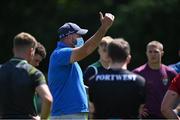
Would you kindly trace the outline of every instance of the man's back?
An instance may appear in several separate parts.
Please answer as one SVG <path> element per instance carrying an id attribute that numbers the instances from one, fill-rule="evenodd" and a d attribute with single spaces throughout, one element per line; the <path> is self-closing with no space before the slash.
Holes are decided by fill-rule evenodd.
<path id="1" fill-rule="evenodd" d="M 32 116 L 36 116 L 37 114 L 34 105 L 33 101 L 35 90 L 35 88 L 39 85 L 43 83 L 45 83 L 45 79 L 42 78 L 44 77 L 42 73 L 29 64 L 24 60 L 16 58 L 13 58 L 2 66 L 0 70 L 0 117 L 3 118 L 32 118 Z"/>
<path id="2" fill-rule="evenodd" d="M 140 104 L 143 104 L 145 96 L 144 93 L 144 88 L 145 82 L 144 78 L 143 78 L 138 75 L 132 73 L 127 70 L 121 70 L 123 69 L 115 70 L 109 69 L 111 70 L 102 71 L 98 71 L 98 73 L 95 77 L 95 78 L 89 81 L 89 90 L 90 100 L 94 103 L 95 109 L 95 118 L 123 118 L 137 118 L 138 116 L 138 111 Z"/>

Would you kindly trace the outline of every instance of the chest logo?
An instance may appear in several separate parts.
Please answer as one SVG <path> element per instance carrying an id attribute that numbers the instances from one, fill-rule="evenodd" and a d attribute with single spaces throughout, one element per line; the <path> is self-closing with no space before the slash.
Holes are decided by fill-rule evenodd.
<path id="1" fill-rule="evenodd" d="M 165 87 L 168 83 L 168 78 L 164 78 L 162 81 L 164 86 L 165 84 Z"/>

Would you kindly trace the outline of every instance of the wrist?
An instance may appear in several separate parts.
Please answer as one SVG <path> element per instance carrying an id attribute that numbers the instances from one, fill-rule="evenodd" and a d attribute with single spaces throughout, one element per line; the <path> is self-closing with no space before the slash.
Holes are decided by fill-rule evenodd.
<path id="1" fill-rule="evenodd" d="M 100 32 L 102 33 L 106 33 L 108 29 L 109 28 L 104 27 L 106 26 L 101 25 L 99 29 Z"/>

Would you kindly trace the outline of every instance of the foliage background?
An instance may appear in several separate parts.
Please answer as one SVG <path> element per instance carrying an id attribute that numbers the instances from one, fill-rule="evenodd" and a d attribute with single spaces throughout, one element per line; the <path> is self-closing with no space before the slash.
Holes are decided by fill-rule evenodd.
<path id="1" fill-rule="evenodd" d="M 116 19 L 113 25 L 107 34 L 115 38 L 119 37 L 123 37 L 130 43 L 132 52 L 132 60 L 129 66 L 130 70 L 146 62 L 145 47 L 148 42 L 152 40 L 157 40 L 163 43 L 164 45 L 165 54 L 163 58 L 163 63 L 167 64 L 176 63 L 179 59 L 177 52 L 180 47 L 180 40 L 179 42 L 180 34 L 180 0 L 100 0 L 98 1 L 88 0 L 24 0 L 2 0 L 0 3 L 1 7 L 0 8 L 0 64 L 12 57 L 12 45 L 13 37 L 17 34 L 22 31 L 31 33 L 34 36 L 46 47 L 47 51 L 47 57 L 41 64 L 39 68 L 44 72 L 47 73 L 50 54 L 56 46 L 57 39 L 57 29 L 66 22 L 72 21 L 76 23 L 83 28 L 87 28 L 89 30 L 88 34 L 83 37 L 87 39 L 93 35 L 96 31 L 100 25 L 99 16 L 99 11 L 106 12 L 110 12 L 115 15 Z M 83 70 L 90 64 L 98 60 L 98 55 L 96 51 L 85 59 L 79 62 Z"/>

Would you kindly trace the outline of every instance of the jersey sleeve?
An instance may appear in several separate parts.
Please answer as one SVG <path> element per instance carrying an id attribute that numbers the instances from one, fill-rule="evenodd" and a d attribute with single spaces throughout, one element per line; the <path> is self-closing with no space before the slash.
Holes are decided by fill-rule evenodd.
<path id="1" fill-rule="evenodd" d="M 177 92 L 180 96 L 180 74 L 178 74 L 172 81 L 170 87 L 169 85 L 169 90 L 171 90 Z"/>
<path id="2" fill-rule="evenodd" d="M 35 68 L 32 68 L 31 73 L 30 71 L 30 76 L 31 78 L 34 82 L 34 86 L 36 87 L 42 84 L 46 84 L 46 80 L 45 77 L 42 72 Z"/>
<path id="3" fill-rule="evenodd" d="M 87 68 L 84 73 L 84 76 L 83 76 L 85 84 L 88 85 L 89 85 L 89 82 L 94 75 L 96 74 L 95 69 L 91 66 L 87 67 Z"/>

